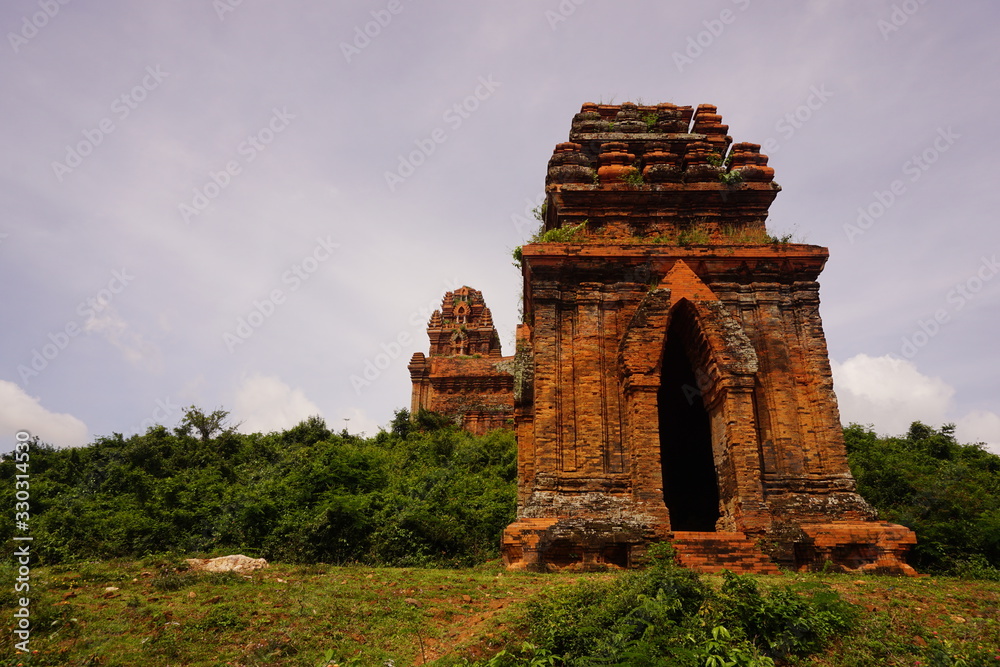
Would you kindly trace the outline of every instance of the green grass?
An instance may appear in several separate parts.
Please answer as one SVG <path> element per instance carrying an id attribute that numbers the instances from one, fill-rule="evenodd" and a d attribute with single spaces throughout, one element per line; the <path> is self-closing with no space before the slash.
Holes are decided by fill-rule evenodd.
<path id="1" fill-rule="evenodd" d="M 0 665 L 121 666 L 141 664 L 156 665 L 318 666 L 329 653 L 338 664 L 379 665 L 392 658 L 399 667 L 437 660 L 482 657 L 502 640 L 502 622 L 511 606 L 545 587 L 570 585 L 579 577 L 509 573 L 494 565 L 462 570 L 277 565 L 249 575 L 192 573 L 178 570 L 176 561 L 86 563 L 33 568 L 31 598 L 32 630 L 30 659 L 15 653 L 9 628 L 0 637 L 0 655 L 9 656 Z M 10 628 L 13 592 L 3 596 L 4 625 Z M 7 565 L 1 572 L 7 582 L 13 580 L 13 570 Z"/>
<path id="2" fill-rule="evenodd" d="M 874 665 L 961 665 L 1000 664 L 1000 583 L 984 581 L 972 581 L 948 577 L 928 577 L 906 578 L 847 575 L 796 574 L 794 579 L 825 582 L 864 611 L 858 631 L 837 641 L 827 653 L 803 664 L 848 667 Z M 950 658 L 943 657 L 943 652 L 950 653 Z"/>
<path id="3" fill-rule="evenodd" d="M 122 666 L 139 664 L 158 665 L 320 666 L 328 655 L 339 665 L 381 665 L 390 658 L 398 666 L 426 664 L 458 665 L 490 656 L 504 648 L 520 647 L 524 637 L 525 601 L 544 590 L 548 595 L 582 581 L 606 580 L 618 574 L 566 574 L 546 575 L 506 572 L 495 563 L 471 570 L 275 565 L 251 575 L 187 573 L 176 561 L 148 560 L 33 567 L 31 599 L 32 625 L 31 658 L 14 653 L 10 631 L 0 637 L 1 665 Z M 1000 655 L 1000 583 L 943 578 L 900 578 L 850 575 L 790 574 L 758 578 L 764 587 L 824 582 L 862 610 L 859 630 L 836 641 L 825 653 L 797 664 L 819 666 L 1000 664 L 993 656 Z M 13 592 L 3 593 L 5 625 L 10 626 Z M 722 577 L 705 576 L 709 586 L 720 588 Z M 14 571 L 7 565 L 1 573 L 10 582 Z M 973 659 L 989 654 L 989 663 Z"/>

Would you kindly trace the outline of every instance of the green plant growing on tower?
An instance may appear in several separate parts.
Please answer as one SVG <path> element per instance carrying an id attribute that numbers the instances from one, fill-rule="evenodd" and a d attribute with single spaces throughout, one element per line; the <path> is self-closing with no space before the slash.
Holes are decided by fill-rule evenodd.
<path id="1" fill-rule="evenodd" d="M 520 269 L 523 264 L 523 246 L 516 246 L 512 251 L 513 264 L 516 268 Z"/>
<path id="2" fill-rule="evenodd" d="M 639 187 L 645 184 L 645 182 L 641 172 L 638 168 L 632 168 L 621 177 L 621 181 L 632 187 Z"/>
<path id="3" fill-rule="evenodd" d="M 726 239 L 728 243 L 735 244 L 762 244 L 772 242 L 773 237 L 769 235 L 762 229 L 743 226 L 737 227 L 730 224 L 722 227 L 722 234 Z"/>
<path id="4" fill-rule="evenodd" d="M 547 200 L 540 205 L 533 208 L 531 212 L 534 218 L 540 222 L 543 222 L 544 220 L 547 209 Z"/>
<path id="5" fill-rule="evenodd" d="M 552 242 L 565 243 L 583 240 L 582 235 L 586 228 L 589 220 L 585 220 L 577 225 L 565 227 L 560 227 L 545 231 L 544 226 L 539 228 L 528 241 L 528 243 L 548 243 Z M 512 251 L 512 255 L 514 266 L 519 269 L 523 266 L 523 246 L 517 246 Z"/>
<path id="6" fill-rule="evenodd" d="M 532 242 L 547 243 L 553 242 L 560 243 L 565 243 L 582 240 L 580 236 L 585 229 L 588 221 L 585 220 L 579 224 L 572 226 L 555 228 L 544 232 L 537 239 L 533 239 Z"/>
<path id="7" fill-rule="evenodd" d="M 775 244 L 779 244 L 783 245 L 791 242 L 794 234 L 792 232 L 788 232 L 781 235 L 777 236 L 771 234 L 767 234 L 767 238 L 770 243 Z"/>
<path id="8" fill-rule="evenodd" d="M 744 180 L 741 170 L 737 170 L 721 173 L 719 175 L 719 181 L 729 186 L 733 186 L 743 182 Z"/>
<path id="9" fill-rule="evenodd" d="M 700 245 L 706 245 L 711 241 L 710 236 L 707 231 L 700 226 L 693 226 L 681 231 L 678 236 L 677 242 L 679 246 Z"/>

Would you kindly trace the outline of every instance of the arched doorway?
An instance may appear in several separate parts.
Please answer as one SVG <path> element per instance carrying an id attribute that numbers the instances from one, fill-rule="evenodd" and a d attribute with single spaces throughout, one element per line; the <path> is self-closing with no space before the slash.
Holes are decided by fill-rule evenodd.
<path id="1" fill-rule="evenodd" d="M 671 318 L 666 337 L 661 368 L 661 383 L 658 393 L 658 413 L 664 500 L 670 512 L 671 529 L 675 531 L 716 531 L 716 521 L 720 518 L 718 481 L 712 449 L 710 417 L 703 401 L 704 381 L 700 383 L 695 368 L 690 357 L 696 323 L 687 309 L 677 308 Z"/>

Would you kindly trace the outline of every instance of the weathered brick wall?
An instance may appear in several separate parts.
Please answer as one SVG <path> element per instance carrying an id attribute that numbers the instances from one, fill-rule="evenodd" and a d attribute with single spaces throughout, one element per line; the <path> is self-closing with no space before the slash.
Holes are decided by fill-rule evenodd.
<path id="1" fill-rule="evenodd" d="M 779 189 L 757 144 L 732 144 L 714 107 L 587 105 L 574 119 L 569 142 L 558 145 L 548 167 L 544 228 L 563 230 L 560 242 L 546 240 L 523 247 L 525 323 L 519 330 L 516 357 L 515 418 L 519 449 L 519 520 L 504 533 L 503 551 L 511 567 L 631 566 L 651 538 L 683 541 L 689 564 L 709 568 L 712 557 L 762 571 L 769 558 L 786 565 L 808 567 L 828 556 L 843 566 L 906 572 L 901 560 L 913 534 L 905 528 L 873 522 L 874 512 L 856 493 L 847 463 L 818 305 L 818 276 L 828 256 L 825 247 L 771 242 L 764 229 L 767 208 Z M 716 523 L 697 532 L 679 531 L 671 526 L 671 512 L 689 509 L 677 496 L 694 446 L 703 447 L 716 485 L 710 497 L 693 490 Z M 697 445 L 693 432 L 683 419 L 704 420 L 705 441 Z M 664 372 L 667 347 L 673 350 L 675 370 Z M 683 392 L 691 407 L 685 409 L 676 392 Z"/>
<path id="2" fill-rule="evenodd" d="M 498 335 L 492 321 L 492 316 L 479 291 L 468 287 L 445 293 L 441 308 L 432 314 L 428 327 L 431 354 L 414 353 L 408 366 L 412 381 L 411 410 L 413 414 L 425 409 L 451 416 L 467 430 L 479 436 L 497 428 L 513 428 L 514 397 L 513 392 L 512 357 L 502 357 Z"/>

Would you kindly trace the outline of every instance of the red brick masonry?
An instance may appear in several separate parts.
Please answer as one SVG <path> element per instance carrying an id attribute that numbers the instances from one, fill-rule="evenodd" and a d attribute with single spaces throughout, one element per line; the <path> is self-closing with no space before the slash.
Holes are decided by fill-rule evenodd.
<path id="1" fill-rule="evenodd" d="M 877 521 L 874 510 L 857 494 L 848 466 L 819 309 L 818 278 L 828 256 L 826 248 L 773 241 L 765 231 L 766 210 L 780 189 L 757 144 L 733 143 L 714 107 L 586 105 L 574 119 L 569 142 L 557 145 L 546 178 L 545 230 L 563 229 L 562 241 L 529 244 L 523 248 L 524 322 L 518 329 L 517 354 L 504 368 L 510 374 L 519 453 L 518 519 L 503 533 L 502 552 L 509 567 L 535 569 L 628 567 L 641 561 L 649 541 L 672 540 L 683 565 L 704 571 L 773 572 L 777 565 L 798 569 L 823 568 L 915 574 L 903 559 L 916 538 L 908 528 Z M 450 396 L 507 396 L 503 390 L 472 390 L 473 378 L 494 378 L 486 368 L 492 348 L 482 355 L 482 373 L 435 364 L 445 336 L 454 351 L 455 329 L 447 330 L 442 317 L 431 322 L 432 357 L 413 356 L 414 406 L 446 406 Z"/>
<path id="2" fill-rule="evenodd" d="M 491 315 L 479 291 L 467 286 L 445 294 L 441 309 L 433 313 L 427 329 L 430 342 L 429 356 L 419 353 L 414 353 L 408 366 L 412 383 L 411 411 L 414 415 L 421 409 L 435 411 L 452 417 L 470 432 L 481 435 L 498 428 L 513 428 L 513 376 L 510 371 L 513 357 L 502 358 L 500 342 Z"/>

